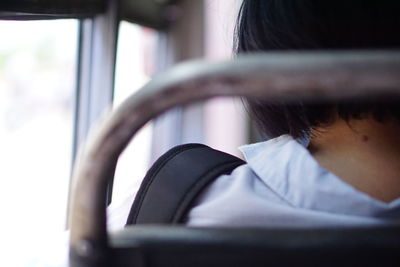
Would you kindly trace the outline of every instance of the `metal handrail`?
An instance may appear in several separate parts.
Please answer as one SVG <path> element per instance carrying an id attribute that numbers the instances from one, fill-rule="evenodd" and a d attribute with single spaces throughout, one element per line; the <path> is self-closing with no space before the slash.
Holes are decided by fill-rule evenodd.
<path id="1" fill-rule="evenodd" d="M 74 170 L 74 184 L 71 217 L 71 234 L 70 245 L 71 251 L 81 257 L 85 257 L 97 250 L 106 249 L 108 245 L 105 202 L 107 184 L 113 177 L 118 158 L 136 132 L 152 118 L 173 107 L 218 96 L 236 96 L 284 101 L 346 98 L 372 95 L 378 93 L 400 94 L 400 52 L 392 51 L 354 52 L 320 52 L 257 54 L 241 57 L 231 61 L 222 63 L 193 62 L 180 65 L 155 78 L 135 94 L 130 97 L 118 108 L 104 119 L 100 127 L 89 140 Z"/>

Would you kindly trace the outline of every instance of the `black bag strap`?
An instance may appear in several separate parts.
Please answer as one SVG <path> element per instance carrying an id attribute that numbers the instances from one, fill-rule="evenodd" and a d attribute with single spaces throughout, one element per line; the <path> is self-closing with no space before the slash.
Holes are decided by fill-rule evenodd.
<path id="1" fill-rule="evenodd" d="M 225 174 L 229 174 L 237 167 L 245 163 L 244 161 L 236 157 L 200 144 L 186 144 L 171 149 L 156 161 L 147 173 L 136 196 L 127 221 L 127 225 L 136 224 L 177 224 L 182 223 L 195 198 L 201 193 L 204 188 L 221 175 Z"/>

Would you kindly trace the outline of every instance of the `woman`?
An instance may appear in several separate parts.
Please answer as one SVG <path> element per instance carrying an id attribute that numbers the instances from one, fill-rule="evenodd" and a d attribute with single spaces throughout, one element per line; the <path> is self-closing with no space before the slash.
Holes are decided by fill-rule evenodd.
<path id="1" fill-rule="evenodd" d="M 291 226 L 296 227 L 369 225 L 395 223 L 400 217 L 400 110 L 397 98 L 378 96 L 364 101 L 341 103 L 315 103 L 273 104 L 260 100 L 248 100 L 248 108 L 251 115 L 258 123 L 262 132 L 271 140 L 241 148 L 248 164 L 239 167 L 230 175 L 221 176 L 202 194 L 188 216 L 187 223 L 193 226 Z M 400 47 L 399 27 L 400 23 L 396 1 L 356 0 L 349 1 L 333 0 L 244 0 L 238 20 L 237 31 L 237 54 L 265 51 L 288 50 L 390 49 Z"/>

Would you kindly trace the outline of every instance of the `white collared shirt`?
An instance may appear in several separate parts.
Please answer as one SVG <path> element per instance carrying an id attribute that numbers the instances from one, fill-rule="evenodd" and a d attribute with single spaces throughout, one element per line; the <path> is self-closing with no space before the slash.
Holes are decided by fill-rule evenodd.
<path id="1" fill-rule="evenodd" d="M 363 226 L 396 223 L 400 222 L 400 198 L 388 204 L 375 199 L 359 191 L 319 165 L 306 149 L 289 135 L 282 136 L 265 142 L 245 146 L 240 148 L 248 164 L 238 167 L 229 175 L 223 175 L 210 185 L 198 199 L 187 218 L 188 226 L 234 226 L 310 227 Z"/>

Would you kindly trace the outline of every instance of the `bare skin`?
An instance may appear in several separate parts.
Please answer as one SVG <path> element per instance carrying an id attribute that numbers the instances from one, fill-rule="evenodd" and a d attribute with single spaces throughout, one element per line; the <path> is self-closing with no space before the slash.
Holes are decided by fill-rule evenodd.
<path id="1" fill-rule="evenodd" d="M 400 197 L 400 124 L 390 121 L 383 123 L 378 122 L 369 117 L 361 120 L 352 120 L 348 123 L 339 119 L 327 127 L 314 130 L 309 147 L 311 153 L 321 166 L 330 171 L 352 186 L 359 190 L 364 192 L 374 198 L 388 203 Z"/>

